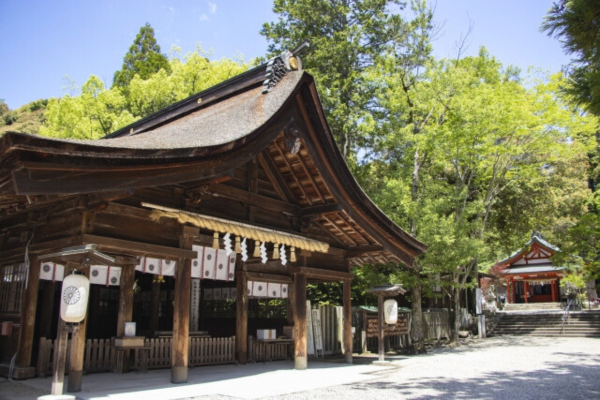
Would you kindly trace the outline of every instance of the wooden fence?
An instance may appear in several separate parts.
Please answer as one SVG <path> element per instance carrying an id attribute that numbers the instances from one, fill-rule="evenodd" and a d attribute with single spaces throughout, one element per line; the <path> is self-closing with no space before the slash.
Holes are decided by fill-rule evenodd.
<path id="1" fill-rule="evenodd" d="M 235 363 L 235 336 L 226 338 L 203 338 L 191 337 L 189 345 L 189 366 L 211 365 L 231 363 Z M 116 365 L 116 351 L 114 347 L 114 338 L 108 339 L 88 339 L 85 344 L 84 361 L 84 372 L 101 372 L 114 370 Z M 148 368 L 169 368 L 171 364 L 171 338 L 147 338 L 144 345 L 149 348 Z M 52 366 L 55 355 L 55 340 L 41 338 L 39 347 L 36 370 L 38 376 L 52 375 Z M 133 368 L 140 368 L 141 358 L 139 352 L 144 350 L 132 350 L 134 355 Z M 69 358 L 67 354 L 67 362 L 66 371 L 69 370 Z M 70 352 L 70 340 L 66 351 Z"/>
<path id="2" fill-rule="evenodd" d="M 260 340 L 255 339 L 253 336 L 248 336 L 248 354 L 247 359 L 251 362 L 259 362 L 288 359 L 289 358 L 293 358 L 293 354 L 289 343 L 266 343 Z"/>

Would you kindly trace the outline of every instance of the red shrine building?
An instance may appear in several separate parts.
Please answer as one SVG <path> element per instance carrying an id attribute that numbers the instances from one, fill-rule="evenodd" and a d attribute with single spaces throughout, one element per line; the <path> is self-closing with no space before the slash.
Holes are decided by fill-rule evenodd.
<path id="1" fill-rule="evenodd" d="M 532 236 L 526 247 L 518 250 L 507 258 L 498 262 L 492 267 L 492 271 L 503 278 L 507 286 L 507 303 L 535 303 L 556 302 L 560 301 L 560 280 L 566 273 L 566 268 L 554 265 L 550 257 L 561 250 L 544 240 L 538 232 L 533 232 Z"/>

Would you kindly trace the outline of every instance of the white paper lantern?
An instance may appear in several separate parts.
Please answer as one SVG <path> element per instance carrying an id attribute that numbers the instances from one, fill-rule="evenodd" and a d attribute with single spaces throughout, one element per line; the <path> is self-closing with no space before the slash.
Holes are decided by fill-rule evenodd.
<path id="1" fill-rule="evenodd" d="M 392 299 L 389 299 L 384 302 L 384 314 L 385 322 L 388 324 L 396 324 L 398 319 L 398 305 L 397 301 Z"/>
<path id="2" fill-rule="evenodd" d="M 85 317 L 87 310 L 90 283 L 88 278 L 83 275 L 72 274 L 65 277 L 62 284 L 61 301 L 60 313 L 61 317 L 65 322 L 74 323 L 81 322 Z"/>

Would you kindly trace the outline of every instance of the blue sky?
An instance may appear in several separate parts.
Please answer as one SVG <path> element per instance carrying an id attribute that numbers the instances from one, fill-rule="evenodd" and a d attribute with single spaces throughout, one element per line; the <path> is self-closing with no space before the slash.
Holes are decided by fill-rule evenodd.
<path id="1" fill-rule="evenodd" d="M 262 24 L 277 18 L 272 12 L 272 0 L 184 0 L 174 1 L 152 0 L 57 0 L 53 1 L 27 0 L 0 0 L 0 97 L 13 109 L 39 98 L 59 97 L 66 93 L 63 89 L 66 74 L 79 86 L 93 73 L 110 85 L 114 71 L 120 69 L 123 58 L 141 26 L 148 22 L 154 27 L 157 40 L 165 54 L 174 45 L 181 47 L 183 53 L 194 50 L 199 41 L 204 49 L 213 49 L 215 58 L 232 57 L 241 52 L 246 60 L 266 54 L 267 42 L 259 33 Z M 570 60 L 563 52 L 559 42 L 537 31 L 543 17 L 552 4 L 553 0 L 438 0 L 435 5 L 437 23 L 441 26 L 439 38 L 433 43 L 437 57 L 456 56 L 455 42 L 468 30 L 470 21 L 473 26 L 466 55 L 477 53 L 479 46 L 484 45 L 504 64 L 514 64 L 525 70 L 531 65 L 550 72 L 557 71 Z"/>

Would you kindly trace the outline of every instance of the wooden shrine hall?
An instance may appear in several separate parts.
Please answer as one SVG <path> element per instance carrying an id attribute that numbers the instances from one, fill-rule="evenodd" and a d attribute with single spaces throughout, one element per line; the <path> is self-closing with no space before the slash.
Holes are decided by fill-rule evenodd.
<path id="1" fill-rule="evenodd" d="M 507 285 L 507 303 L 530 303 L 559 302 L 561 293 L 560 280 L 566 272 L 566 268 L 554 266 L 551 258 L 559 249 L 546 241 L 538 232 L 533 232 L 530 240 L 524 249 L 520 249 L 507 258 L 498 262 L 492 267 L 492 271 L 503 278 Z"/>
<path id="2" fill-rule="evenodd" d="M 335 143 L 324 116 L 313 77 L 302 70 L 300 57 L 288 51 L 264 64 L 177 103 L 99 140 L 64 140 L 11 132 L 0 137 L 0 321 L 3 327 L 0 339 L 0 361 L 5 367 L 14 361 L 14 378 L 31 378 L 45 353 L 42 338 L 54 338 L 64 324 L 57 322 L 62 278 L 76 270 L 90 277 L 91 287 L 87 318 L 72 336 L 68 363 L 69 391 L 81 390 L 82 373 L 88 369 L 86 342 L 124 336 L 127 322 L 137 322 L 137 335 L 152 337 L 170 336 L 164 367 L 170 367 L 172 383 L 186 383 L 188 366 L 223 362 L 222 357 L 198 362 L 195 341 L 229 337 L 234 341 L 212 345 L 231 349 L 235 362 L 247 363 L 250 338 L 256 337 L 256 329 L 275 329 L 277 338 L 283 335 L 283 326 L 292 326 L 291 349 L 296 370 L 307 368 L 307 282 L 340 282 L 343 286 L 343 341 L 347 363 L 352 361 L 351 300 L 351 267 L 377 263 L 400 263 L 409 266 L 427 247 L 399 228 L 370 201 L 352 176 Z M 276 299 L 283 308 L 277 324 L 252 316 L 261 299 Z M 99 257 L 70 257 L 73 250 L 82 249 Z M 124 357 L 133 359 L 134 351 L 126 351 Z"/>

